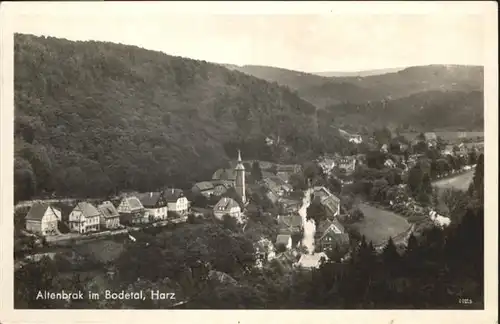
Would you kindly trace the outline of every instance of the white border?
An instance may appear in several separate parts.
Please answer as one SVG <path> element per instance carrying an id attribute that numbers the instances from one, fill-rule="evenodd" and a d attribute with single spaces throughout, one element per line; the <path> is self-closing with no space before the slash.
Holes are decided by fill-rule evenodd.
<path id="1" fill-rule="evenodd" d="M 497 203 L 498 155 L 498 33 L 497 9 L 496 2 L 477 1 L 459 2 L 324 2 L 146 2 L 6 2 L 0 4 L 1 42 L 1 158 L 1 199 L 0 230 L 3 235 L 0 251 L 0 323 L 67 323 L 74 322 L 115 323 L 156 321 L 167 322 L 218 323 L 283 322 L 290 323 L 333 323 L 337 322 L 352 323 L 478 323 L 493 324 L 497 322 L 498 280 L 497 274 L 498 264 L 498 207 Z M 363 13 L 406 14 L 459 13 L 484 15 L 485 89 L 485 134 L 486 138 L 485 181 L 486 190 L 485 207 L 485 311 L 374 311 L 362 310 L 346 311 L 278 310 L 204 311 L 182 310 L 128 310 L 122 311 L 102 310 L 98 312 L 90 310 L 13 310 L 13 249 L 12 228 L 13 174 L 13 32 L 17 20 L 36 15 L 64 14 L 95 15 L 105 14 L 100 8 L 112 7 L 116 15 L 128 15 L 140 13 L 146 15 L 164 12 L 179 14 L 355 14 Z"/>

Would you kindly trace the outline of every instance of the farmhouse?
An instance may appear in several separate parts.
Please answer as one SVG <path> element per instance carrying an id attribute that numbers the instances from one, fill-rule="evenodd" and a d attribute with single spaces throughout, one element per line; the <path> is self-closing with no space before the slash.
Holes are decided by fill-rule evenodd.
<path id="1" fill-rule="evenodd" d="M 224 215 L 228 215 L 235 218 L 239 220 L 241 220 L 241 208 L 239 204 L 233 199 L 228 197 L 224 197 L 219 200 L 219 202 L 214 206 L 213 210 L 214 216 L 219 219 L 222 219 Z"/>
<path id="2" fill-rule="evenodd" d="M 437 137 L 436 133 L 432 132 L 427 132 L 423 134 L 425 135 L 424 136 L 426 143 L 427 141 L 428 146 L 432 147 L 436 145 L 437 143 Z"/>
<path id="3" fill-rule="evenodd" d="M 69 216 L 69 230 L 80 233 L 86 233 L 100 230 L 101 213 L 96 207 L 91 204 L 87 202 L 79 202 L 72 211 Z"/>
<path id="4" fill-rule="evenodd" d="M 262 182 L 266 188 L 267 188 L 275 194 L 280 197 L 281 197 L 291 192 L 293 189 L 291 186 L 286 183 L 280 178 L 276 176 L 272 176 L 274 177 L 262 179 Z"/>
<path id="5" fill-rule="evenodd" d="M 229 188 L 234 187 L 235 184 L 234 181 L 221 180 L 212 181 L 212 182 L 214 186 L 213 193 L 214 196 L 220 196 L 224 194 Z"/>
<path id="6" fill-rule="evenodd" d="M 163 193 L 164 198 L 167 203 L 168 211 L 176 214 L 180 216 L 187 214 L 189 207 L 189 202 L 181 189 L 175 189 L 166 189 Z"/>
<path id="7" fill-rule="evenodd" d="M 302 203 L 300 200 L 296 200 L 292 199 L 283 198 L 279 200 L 279 201 L 282 207 L 283 211 L 284 214 L 287 215 L 297 212 L 300 208 Z"/>
<path id="8" fill-rule="evenodd" d="M 117 209 L 120 215 L 120 221 L 125 224 L 128 223 L 134 224 L 141 223 L 145 222 L 145 218 L 146 214 L 143 206 L 138 198 L 134 196 L 130 196 L 122 199 Z"/>
<path id="9" fill-rule="evenodd" d="M 120 216 L 117 210 L 114 206 L 110 201 L 106 201 L 102 203 L 97 207 L 101 214 L 100 221 L 100 227 L 103 228 L 110 229 L 114 229 L 120 226 Z"/>
<path id="10" fill-rule="evenodd" d="M 223 168 L 216 170 L 212 176 L 212 180 L 224 180 L 234 182 L 236 179 L 236 171 L 233 169 L 235 168 Z"/>
<path id="11" fill-rule="evenodd" d="M 58 223 L 61 219 L 61 211 L 47 204 L 44 204 L 39 202 L 35 202 L 30 209 L 28 213 L 25 218 L 26 222 L 26 230 L 30 232 L 37 233 L 43 235 L 53 235 L 58 233 Z"/>
<path id="12" fill-rule="evenodd" d="M 334 220 L 332 221 L 325 221 L 321 222 L 319 226 L 316 230 L 315 237 L 315 244 L 316 248 L 320 251 L 325 251 L 330 250 L 336 248 L 345 248 L 349 243 L 349 237 L 344 228 L 338 221 Z"/>
<path id="13" fill-rule="evenodd" d="M 349 142 L 356 144 L 359 144 L 363 142 L 362 137 L 359 135 L 355 134 L 351 134 L 349 137 Z"/>
<path id="14" fill-rule="evenodd" d="M 138 198 L 148 214 L 150 219 L 156 221 L 163 220 L 167 220 L 168 210 L 167 203 L 164 197 L 162 192 L 151 192 L 147 193 L 139 194 Z"/>
<path id="15" fill-rule="evenodd" d="M 356 165 L 356 157 L 354 156 L 346 156 L 338 159 L 337 164 L 337 165 L 340 170 L 344 170 L 347 173 L 351 173 L 355 171 Z"/>
<path id="16" fill-rule="evenodd" d="M 276 239 L 275 245 L 278 247 L 279 246 L 283 246 L 286 250 L 290 250 L 292 247 L 292 239 L 290 234 L 279 234 Z"/>
<path id="17" fill-rule="evenodd" d="M 206 181 L 202 181 L 204 182 L 199 182 L 194 185 L 191 190 L 193 194 L 197 195 L 201 195 L 207 197 L 207 198 L 211 196 L 214 192 L 214 185 L 212 182 Z"/>

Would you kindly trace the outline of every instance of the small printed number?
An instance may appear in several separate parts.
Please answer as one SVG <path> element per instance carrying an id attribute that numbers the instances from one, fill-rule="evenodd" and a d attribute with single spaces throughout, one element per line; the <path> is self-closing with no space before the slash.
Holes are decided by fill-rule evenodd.
<path id="1" fill-rule="evenodd" d="M 462 304 L 472 304 L 472 300 L 470 299 L 465 298 L 461 298 L 460 300 L 459 298 L 459 303 Z"/>

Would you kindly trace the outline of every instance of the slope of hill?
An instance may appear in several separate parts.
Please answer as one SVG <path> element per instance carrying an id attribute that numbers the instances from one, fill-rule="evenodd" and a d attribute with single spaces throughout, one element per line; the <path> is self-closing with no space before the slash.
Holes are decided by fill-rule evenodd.
<path id="1" fill-rule="evenodd" d="M 409 127 L 423 131 L 433 131 L 437 129 L 472 130 L 479 130 L 484 129 L 484 98 L 482 91 L 427 91 L 414 94 L 403 98 L 392 100 L 383 100 L 359 105 L 355 104 L 342 104 L 330 106 L 327 110 L 334 115 L 338 124 L 359 125 L 369 125 L 373 127 L 391 126 L 402 128 Z"/>
<path id="2" fill-rule="evenodd" d="M 313 74 L 325 77 L 362 77 L 378 75 L 382 75 L 384 74 L 397 72 L 402 70 L 405 68 L 386 68 L 388 69 L 383 69 L 367 70 L 352 72 L 314 72 Z"/>
<path id="3" fill-rule="evenodd" d="M 42 191 L 79 195 L 98 195 L 124 189 L 149 190 L 168 185 L 178 185 L 209 177 L 214 170 L 225 163 L 235 147 L 241 148 L 245 158 L 273 158 L 264 146 L 264 136 L 277 134 L 298 152 L 312 152 L 313 146 L 321 147 L 318 141 L 314 106 L 298 97 L 288 89 L 236 71 L 232 71 L 215 64 L 172 56 L 131 46 L 97 42 L 74 42 L 66 40 L 25 35 L 15 35 L 15 172 L 16 198 L 24 198 Z"/>
<path id="4" fill-rule="evenodd" d="M 484 78 L 483 67 L 477 66 L 459 66 L 431 65 L 425 66 L 409 67 L 396 72 L 362 77 L 361 76 L 327 77 L 306 73 L 271 67 L 253 66 L 232 67 L 240 71 L 271 82 L 276 82 L 281 85 L 285 85 L 296 91 L 303 98 L 321 108 L 331 105 L 342 103 L 363 103 L 367 101 L 376 101 L 384 99 L 397 99 L 421 92 L 438 90 L 459 91 L 482 91 Z"/>

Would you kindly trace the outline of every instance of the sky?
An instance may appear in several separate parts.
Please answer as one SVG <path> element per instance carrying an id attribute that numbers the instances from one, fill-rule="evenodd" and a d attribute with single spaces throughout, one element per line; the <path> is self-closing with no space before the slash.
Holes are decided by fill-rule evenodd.
<path id="1" fill-rule="evenodd" d="M 264 65 L 308 72 L 345 72 L 433 64 L 460 64 L 483 65 L 484 18 L 479 11 L 463 10 L 449 10 L 450 7 L 432 7 L 428 10 L 411 10 L 395 11 L 393 6 L 380 10 L 366 10 L 369 5 L 363 4 L 365 10 L 326 10 L 323 6 L 319 11 L 309 10 L 302 15 L 290 10 L 254 10 L 222 10 L 209 12 L 209 8 L 199 3 L 198 10 L 169 10 L 168 6 L 148 3 L 128 8 L 101 4 L 93 2 L 78 6 L 76 2 L 62 6 L 56 2 L 39 7 L 32 2 L 15 21 L 15 32 L 58 37 L 73 40 L 99 40 L 134 45 L 175 55 L 214 62 L 241 65 Z"/>

